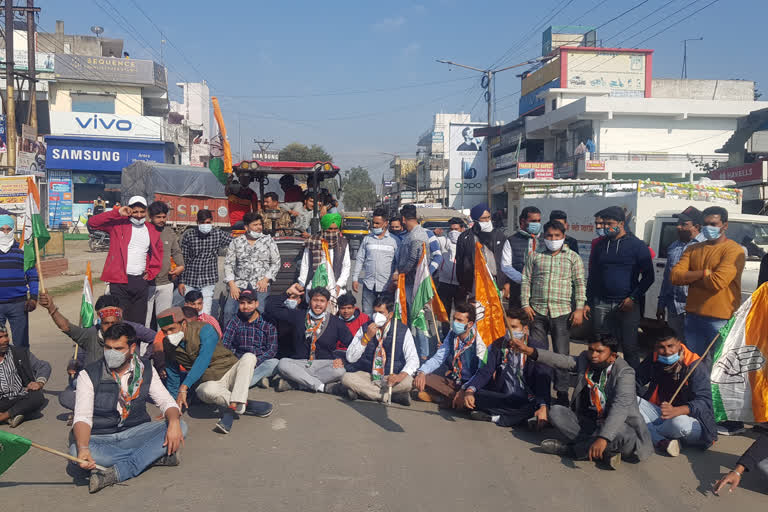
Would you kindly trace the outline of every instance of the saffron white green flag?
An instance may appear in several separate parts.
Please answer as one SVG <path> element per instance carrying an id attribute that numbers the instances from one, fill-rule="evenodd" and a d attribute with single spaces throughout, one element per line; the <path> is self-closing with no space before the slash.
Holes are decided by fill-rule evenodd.
<path id="1" fill-rule="evenodd" d="M 80 326 L 84 328 L 88 328 L 94 325 L 95 312 L 94 307 L 92 282 L 91 263 L 90 260 L 87 264 L 86 274 L 84 280 L 80 314 Z"/>
<path id="2" fill-rule="evenodd" d="M 327 242 L 323 239 L 322 244 L 322 260 L 316 269 L 314 273 L 311 285 L 311 289 L 319 287 L 328 289 L 335 298 L 336 294 L 336 281 L 329 253 Z"/>
<path id="3" fill-rule="evenodd" d="M 726 421 L 767 422 L 768 418 L 766 407 L 768 403 L 768 377 L 765 370 L 766 357 L 768 353 L 768 284 L 763 284 L 745 301 L 728 322 L 720 331 L 720 339 L 715 345 L 711 378 L 713 405 L 716 421 Z"/>
<path id="4" fill-rule="evenodd" d="M 411 325 L 428 334 L 428 324 L 425 313 L 425 306 L 432 301 L 434 293 L 426 255 L 427 254 L 426 245 L 423 244 L 422 253 L 416 268 L 411 309 L 412 315 L 412 321 Z"/>
<path id="5" fill-rule="evenodd" d="M 38 189 L 32 178 L 28 176 L 27 180 L 28 192 L 25 205 L 24 220 L 24 238 L 23 242 L 24 262 L 24 269 L 26 271 L 34 267 L 36 262 L 35 243 L 37 239 L 37 249 L 41 251 L 50 238 L 50 236 L 40 215 L 40 199 Z"/>
<path id="6" fill-rule="evenodd" d="M 405 324 L 407 325 L 408 321 L 407 314 L 407 303 L 405 291 L 405 274 L 399 274 L 397 281 L 397 287 L 395 293 L 394 318 L 399 319 Z"/>

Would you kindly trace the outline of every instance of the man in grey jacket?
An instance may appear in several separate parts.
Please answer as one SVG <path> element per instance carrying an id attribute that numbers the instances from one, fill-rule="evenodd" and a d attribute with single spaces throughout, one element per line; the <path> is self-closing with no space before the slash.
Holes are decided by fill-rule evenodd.
<path id="1" fill-rule="evenodd" d="M 533 360 L 557 369 L 575 371 L 579 378 L 571 399 L 570 407 L 556 405 L 551 408 L 549 418 L 552 425 L 567 439 L 567 443 L 554 439 L 545 439 L 541 445 L 542 450 L 548 453 L 580 459 L 600 460 L 616 470 L 622 458 L 644 460 L 653 453 L 654 448 L 651 437 L 637 404 L 635 372 L 617 353 L 617 341 L 608 337 L 590 342 L 587 350 L 575 357 L 563 355 L 530 347 L 519 341 L 513 340 L 516 350 L 525 354 Z"/>
<path id="2" fill-rule="evenodd" d="M 0 329 L 0 423 L 8 422 L 10 427 L 14 428 L 23 422 L 25 418 L 37 413 L 45 403 L 42 389 L 50 377 L 51 367 L 48 362 L 38 359 L 30 352 L 22 347 L 10 346 L 8 333 L 3 325 Z"/>

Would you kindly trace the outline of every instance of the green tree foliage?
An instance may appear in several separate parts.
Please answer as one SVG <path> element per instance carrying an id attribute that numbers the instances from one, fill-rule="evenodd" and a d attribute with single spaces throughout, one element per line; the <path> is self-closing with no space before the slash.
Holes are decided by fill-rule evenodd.
<path id="1" fill-rule="evenodd" d="M 377 201 L 377 197 L 374 184 L 370 178 L 368 171 L 363 167 L 357 166 L 352 168 L 345 173 L 342 181 L 343 185 L 343 202 L 345 210 L 352 211 L 359 211 L 365 208 L 373 208 Z"/>
<path id="2" fill-rule="evenodd" d="M 332 161 L 331 155 L 327 153 L 323 147 L 315 144 L 309 146 L 296 142 L 294 142 L 283 148 L 279 153 L 279 159 L 282 161 L 290 161 L 303 162 Z"/>

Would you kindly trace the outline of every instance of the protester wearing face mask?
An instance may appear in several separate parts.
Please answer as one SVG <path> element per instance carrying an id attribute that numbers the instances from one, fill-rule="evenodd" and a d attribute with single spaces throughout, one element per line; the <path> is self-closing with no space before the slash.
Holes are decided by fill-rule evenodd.
<path id="1" fill-rule="evenodd" d="M 473 207 L 470 211 L 470 216 L 474 222 L 473 226 L 459 235 L 456 245 L 455 262 L 455 271 L 459 285 L 456 300 L 464 301 L 473 293 L 475 272 L 475 242 L 480 242 L 489 270 L 496 279 L 505 281 L 501 267 L 502 255 L 505 239 L 503 230 L 493 228 L 490 209 L 486 203 L 482 203 Z"/>
<path id="2" fill-rule="evenodd" d="M 520 288 L 522 280 L 522 272 L 526 261 L 529 255 L 537 251 L 539 243 L 538 238 L 541 231 L 541 212 L 537 207 L 527 206 L 521 212 L 519 218 L 519 229 L 509 237 L 503 247 L 501 264 L 501 268 L 508 281 L 502 285 L 508 298 L 510 307 L 520 307 Z"/>
<path id="3" fill-rule="evenodd" d="M 186 293 L 192 290 L 199 290 L 203 295 L 203 312 L 211 315 L 212 300 L 215 287 L 219 280 L 218 265 L 218 254 L 220 249 L 228 247 L 232 241 L 232 236 L 228 233 L 213 225 L 213 215 L 211 211 L 203 209 L 197 212 L 197 229 L 189 229 L 185 231 L 180 243 L 186 267 L 180 277 L 180 282 L 178 289 L 180 296 L 175 302 L 180 305 Z"/>
<path id="4" fill-rule="evenodd" d="M 380 208 L 373 211 L 371 233 L 363 239 L 356 255 L 356 262 L 352 277 L 352 288 L 355 293 L 360 292 L 360 281 L 362 281 L 362 311 L 367 315 L 372 314 L 374 301 L 387 290 L 395 267 L 395 257 L 399 243 L 389 233 L 387 229 L 386 211 Z"/>
<path id="5" fill-rule="evenodd" d="M 133 196 L 128 200 L 128 205 L 93 216 L 87 222 L 92 229 L 110 233 L 110 246 L 101 279 L 110 284 L 109 293 L 120 298 L 123 307 L 125 320 L 144 324 L 146 320 L 149 291 L 149 287 L 161 270 L 164 252 L 162 240 L 158 231 L 145 225 L 147 210 L 147 200 L 140 196 Z"/>
<path id="6" fill-rule="evenodd" d="M 464 408 L 468 410 L 471 419 L 481 421 L 489 421 L 503 427 L 516 426 L 527 421 L 530 427 L 540 431 L 546 425 L 551 397 L 552 372 L 550 368 L 540 364 L 513 350 L 511 338 L 528 344 L 531 321 L 523 309 L 508 309 L 505 316 L 507 335 L 494 341 L 489 348 L 486 362 L 464 386 L 461 395 Z"/>
<path id="7" fill-rule="evenodd" d="M 582 460 L 601 461 L 612 469 L 617 469 L 622 459 L 644 460 L 653 454 L 653 445 L 649 431 L 638 407 L 636 392 L 635 371 L 617 354 L 618 346 L 615 339 L 606 337 L 590 341 L 587 349 L 577 356 L 569 356 L 535 348 L 513 338 L 511 342 L 515 349 L 540 364 L 576 373 L 578 379 L 569 406 L 553 405 L 549 412 L 549 423 L 567 440 L 545 439 L 541 444 L 541 449 L 547 453 Z"/>
<path id="8" fill-rule="evenodd" d="M 657 450 L 670 456 L 679 456 L 681 444 L 709 448 L 717 439 L 717 428 L 715 422 L 712 400 L 710 376 L 705 366 L 698 365 L 683 386 L 672 403 L 670 399 L 699 358 L 682 343 L 672 328 L 666 326 L 656 336 L 654 352 L 642 362 L 637 371 L 637 383 L 640 388 L 647 388 L 642 397 L 638 397 L 639 407 Z"/>
<path id="9" fill-rule="evenodd" d="M 365 313 L 360 311 L 360 309 L 356 307 L 356 299 L 352 293 L 349 291 L 338 298 L 338 316 L 346 325 L 352 335 L 356 335 L 360 328 L 365 325 L 370 321 L 370 317 Z"/>
<path id="10" fill-rule="evenodd" d="M 438 272 L 438 279 L 437 292 L 450 317 L 453 305 L 458 301 L 459 287 L 459 282 L 457 274 L 456 263 L 457 242 L 466 229 L 465 221 L 457 217 L 454 217 L 449 220 L 449 230 L 444 237 L 439 238 L 441 246 L 443 259 Z M 442 324 L 442 334 L 444 338 L 450 330 L 450 323 L 446 322 Z"/>
<path id="11" fill-rule="evenodd" d="M 411 375 L 418 369 L 419 359 L 413 337 L 407 326 L 400 321 L 393 318 L 394 306 L 394 297 L 390 294 L 384 294 L 377 298 L 373 305 L 374 310 L 373 319 L 359 328 L 346 353 L 346 360 L 353 368 L 342 377 L 342 384 L 346 390 L 347 398 L 354 400 L 358 398 L 381 402 L 385 400 L 390 386 L 392 387 L 392 402 L 410 406 L 410 392 L 413 380 Z M 394 371 L 390 372 L 392 357 L 394 357 Z M 393 338 L 396 334 L 396 339 L 393 353 Z"/>
<path id="12" fill-rule="evenodd" d="M 279 380 L 276 391 L 285 391 L 296 388 L 307 391 L 339 394 L 343 389 L 339 382 L 345 372 L 344 361 L 344 352 L 352 340 L 352 335 L 343 321 L 328 311 L 331 295 L 327 289 L 318 287 L 310 290 L 309 309 L 290 309 L 281 303 L 270 303 L 269 314 L 280 322 L 291 322 L 294 326 L 294 347 L 291 357 L 282 358 L 278 365 Z M 287 293 L 291 294 L 300 293 L 297 285 L 293 285 Z"/>
<path id="13" fill-rule="evenodd" d="M 270 378 L 275 375 L 278 362 L 276 358 L 278 345 L 276 328 L 262 318 L 258 308 L 259 304 L 258 293 L 249 287 L 239 293 L 238 304 L 238 313 L 227 323 L 222 340 L 222 345 L 232 351 L 238 358 L 242 358 L 244 354 L 251 353 L 256 357 L 256 365 L 250 385 L 251 388 L 257 385 L 264 388 L 268 387 Z"/>
<path id="14" fill-rule="evenodd" d="M 285 357 L 294 357 L 295 349 L 295 332 L 297 328 L 303 328 L 303 326 L 293 325 L 294 317 L 287 320 L 281 315 L 275 316 L 274 312 L 278 310 L 282 311 L 284 310 L 293 311 L 298 310 L 306 312 L 307 303 L 303 299 L 304 294 L 295 289 L 289 289 L 285 294 L 273 295 L 267 298 L 263 316 L 264 320 L 272 324 L 276 327 L 278 336 L 278 348 L 277 359 L 281 359 Z"/>
<path id="15" fill-rule="evenodd" d="M 399 246 L 400 243 L 403 239 L 407 232 L 404 228 L 400 217 L 395 216 L 389 219 L 389 227 L 388 231 L 390 235 L 394 237 Z"/>
<path id="16" fill-rule="evenodd" d="M 0 373 L 4 378 L 0 379 L 0 424 L 7 422 L 11 428 L 15 428 L 23 422 L 25 418 L 33 415 L 42 408 L 45 402 L 42 389 L 50 377 L 51 367 L 48 362 L 38 359 L 29 351 L 17 346 L 11 346 L 8 334 L 4 326 L 0 326 Z"/>
<path id="17" fill-rule="evenodd" d="M 237 311 L 239 295 L 241 290 L 250 287 L 255 290 L 260 305 L 259 309 L 262 313 L 271 284 L 275 279 L 280 268 L 281 258 L 276 244 L 271 236 L 263 232 L 263 219 L 258 213 L 248 212 L 242 217 L 246 231 L 245 235 L 235 238 L 228 247 L 224 263 L 224 281 L 228 286 L 229 292 L 223 314 L 223 323 L 225 327 Z"/>
<path id="18" fill-rule="evenodd" d="M 330 269 L 326 268 L 328 272 L 327 287 L 331 295 L 331 313 L 336 313 L 336 299 L 342 294 L 350 275 L 351 265 L 349 246 L 348 240 L 342 236 L 340 229 L 342 224 L 342 216 L 337 213 L 327 213 L 321 219 L 322 234 L 312 236 L 306 242 L 299 270 L 298 284 L 302 289 L 311 290 L 313 278 L 319 267 L 326 259 L 325 247 L 328 251 L 327 256 L 330 260 Z"/>
<path id="19" fill-rule="evenodd" d="M 420 367 L 414 379 L 412 397 L 418 400 L 427 402 L 438 401 L 442 408 L 463 408 L 463 400 L 456 399 L 463 386 L 477 371 L 485 357 L 486 345 L 475 327 L 476 313 L 475 306 L 464 302 L 460 302 L 455 305 L 452 320 L 451 332 L 447 335 L 435 354 Z"/>
<path id="20" fill-rule="evenodd" d="M 173 302 L 174 282 L 184 269 L 183 255 L 179 243 L 179 238 L 172 227 L 165 229 L 169 211 L 168 203 L 156 201 L 149 205 L 148 210 L 151 229 L 157 230 L 163 244 L 163 251 L 162 266 L 148 292 L 148 305 L 145 326 L 151 327 L 153 319 L 157 313 L 171 307 Z"/>
<path id="21" fill-rule="evenodd" d="M 570 355 L 570 337 L 569 324 L 578 327 L 583 323 L 583 310 L 585 303 L 585 276 L 582 259 L 565 244 L 565 228 L 559 221 L 550 221 L 544 226 L 543 243 L 545 251 L 532 253 L 528 258 L 523 271 L 521 291 L 521 303 L 532 324 L 531 333 L 532 342 L 539 347 L 548 349 L 548 336 L 552 336 L 552 346 L 555 353 Z M 568 403 L 569 376 L 565 370 L 556 371 L 555 387 L 557 392 L 557 403 L 563 405 Z"/>
<path id="22" fill-rule="evenodd" d="M 176 466 L 180 463 L 176 452 L 183 444 L 188 429 L 181 419 L 181 411 L 161 381 L 155 369 L 138 355 L 137 340 L 134 329 L 126 324 L 114 324 L 104 335 L 103 358 L 88 365 L 78 376 L 74 422 L 70 439 L 69 453 L 83 460 L 78 469 L 70 462 L 70 469 L 79 473 L 90 471 L 89 492 L 94 493 L 104 488 L 137 476 L 150 466 Z M 160 408 L 165 420 L 152 422 L 146 407 L 148 399 Z M 97 464 L 107 467 L 104 471 L 96 469 Z"/>
<path id="23" fill-rule="evenodd" d="M 643 241 L 639 239 L 625 229 L 625 213 L 621 207 L 609 207 L 601 212 L 606 236 L 596 244 L 591 254 L 590 267 L 587 283 L 587 305 L 584 309 L 586 318 L 592 317 L 595 334 L 604 336 L 610 334 L 620 342 L 625 360 L 635 369 L 640 363 L 640 350 L 638 344 L 638 330 L 642 312 L 642 302 L 645 294 L 656 278 L 648 248 Z"/>
<path id="24" fill-rule="evenodd" d="M 7 321 L 10 326 L 15 346 L 29 349 L 29 332 L 28 313 L 36 309 L 38 294 L 38 275 L 36 267 L 32 266 L 29 270 L 24 271 L 24 252 L 16 241 L 14 235 L 15 220 L 10 215 L 4 214 L 0 216 L 0 325 L 5 325 Z"/>

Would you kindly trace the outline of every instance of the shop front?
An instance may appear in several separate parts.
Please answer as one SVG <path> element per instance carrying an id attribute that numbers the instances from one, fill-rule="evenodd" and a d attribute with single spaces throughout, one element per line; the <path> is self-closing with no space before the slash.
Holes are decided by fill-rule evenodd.
<path id="1" fill-rule="evenodd" d="M 94 206 L 94 201 L 100 196 L 107 204 L 107 208 L 113 207 L 120 199 L 120 186 L 122 169 L 134 162 L 139 160 L 165 163 L 165 142 L 158 140 L 145 141 L 109 138 L 100 138 L 57 136 L 46 136 L 47 150 L 46 159 L 49 182 L 55 182 L 56 186 L 49 189 L 49 200 L 61 206 L 49 215 L 49 222 L 52 227 L 65 227 L 90 214 Z"/>

